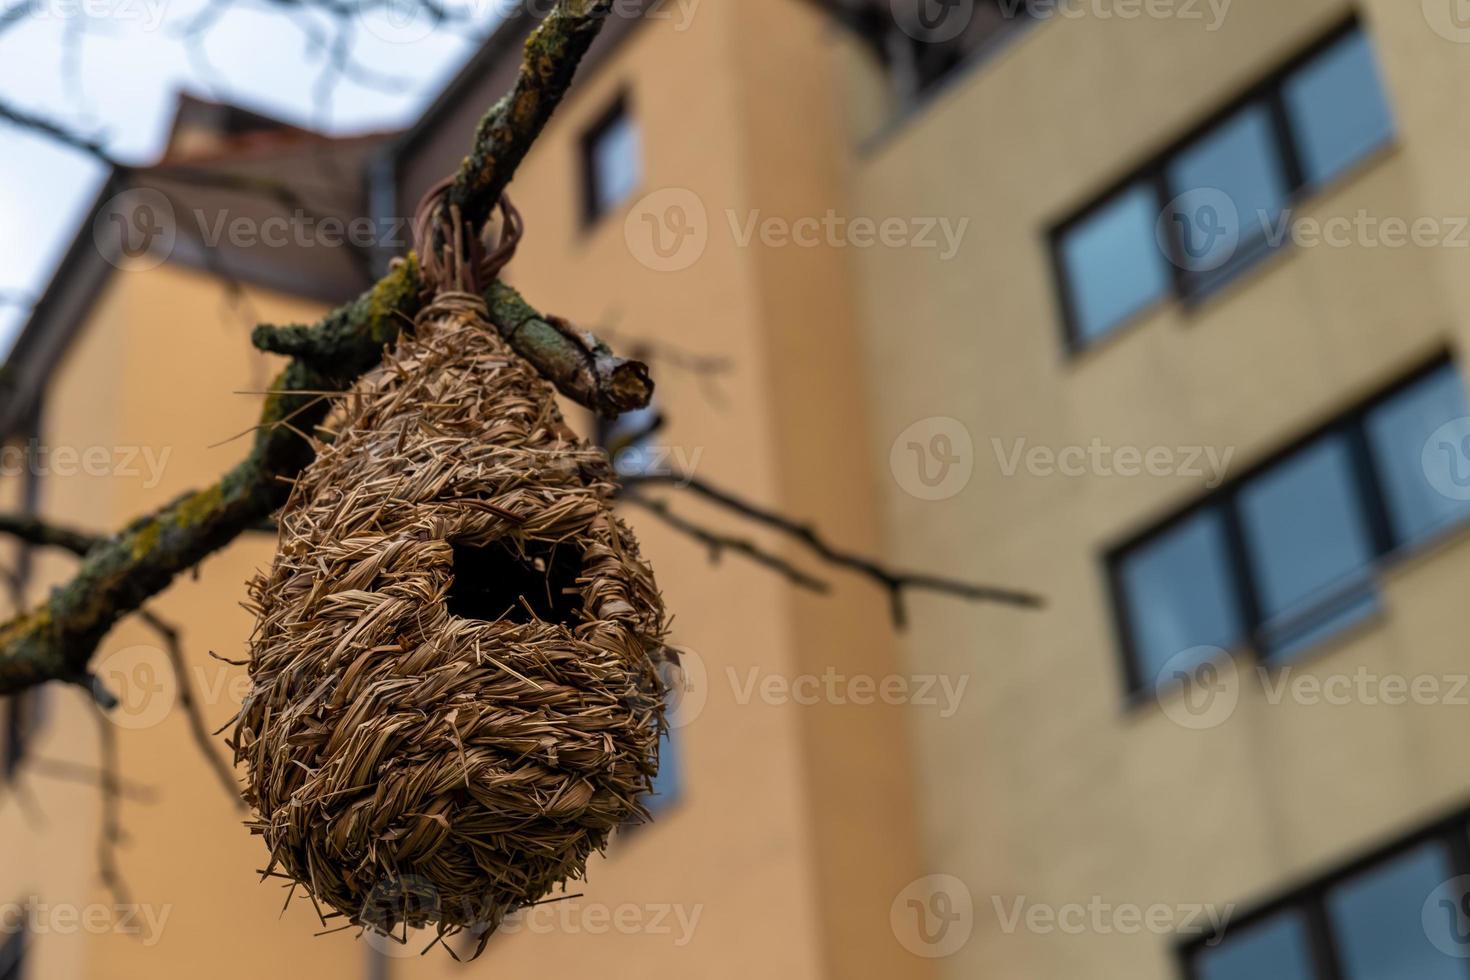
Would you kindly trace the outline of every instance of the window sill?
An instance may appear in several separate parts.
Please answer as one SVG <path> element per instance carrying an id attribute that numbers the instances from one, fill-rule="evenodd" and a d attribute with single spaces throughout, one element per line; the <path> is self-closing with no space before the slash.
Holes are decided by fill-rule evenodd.
<path id="1" fill-rule="evenodd" d="M 1394 139 L 1367 153 L 1341 173 L 1322 184 L 1310 185 L 1285 207 L 1294 220 L 1286 229 L 1284 240 L 1275 246 L 1264 240 L 1249 246 L 1256 253 L 1238 260 L 1240 266 L 1229 275 L 1151 301 L 1137 313 L 1131 314 L 1094 341 L 1081 343 L 1072 339 L 1069 328 L 1063 323 L 1065 356 L 1068 363 L 1080 363 L 1095 351 L 1111 344 L 1118 336 L 1134 332 L 1141 321 L 1164 309 L 1180 309 L 1186 326 L 1193 325 L 1240 292 L 1281 267 L 1300 250 L 1294 246 L 1292 230 L 1296 215 L 1311 206 L 1319 206 L 1385 166 L 1402 152 L 1404 144 Z"/>
<path id="2" fill-rule="evenodd" d="M 1402 144 L 1394 140 L 1370 151 L 1353 165 L 1323 184 L 1309 186 L 1304 193 L 1288 203 L 1285 213 L 1291 216 L 1291 221 L 1285 227 L 1285 239 L 1274 245 L 1265 239 L 1248 247 L 1256 252 L 1241 260 L 1239 270 L 1214 282 L 1206 282 L 1187 291 L 1178 301 L 1189 324 L 1205 316 L 1218 304 L 1226 303 L 1231 296 L 1283 266 L 1301 250 L 1294 244 L 1293 233 L 1298 215 L 1312 206 L 1320 207 L 1331 198 L 1366 178 L 1401 152 Z"/>
<path id="3" fill-rule="evenodd" d="M 1391 616 L 1388 603 L 1381 603 L 1377 609 L 1317 642 L 1281 659 L 1261 655 L 1262 645 L 1257 637 L 1226 650 L 1225 654 L 1242 671 L 1262 670 L 1273 673 L 1321 660 L 1338 652 L 1356 639 L 1381 629 Z M 1383 585 L 1390 583 L 1450 548 L 1470 539 L 1470 517 L 1431 533 L 1428 537 L 1383 556 L 1366 569 L 1381 595 Z M 1136 717 L 1149 705 L 1160 706 L 1163 700 L 1156 685 L 1127 691 L 1124 700 L 1125 716 Z M 1335 595 L 1322 601 L 1329 604 L 1339 598 Z"/>
<path id="4" fill-rule="evenodd" d="M 615 205 L 593 217 L 584 216 L 579 219 L 573 245 L 585 249 L 608 228 L 624 224 L 633 206 L 650 192 L 641 184 Z"/>

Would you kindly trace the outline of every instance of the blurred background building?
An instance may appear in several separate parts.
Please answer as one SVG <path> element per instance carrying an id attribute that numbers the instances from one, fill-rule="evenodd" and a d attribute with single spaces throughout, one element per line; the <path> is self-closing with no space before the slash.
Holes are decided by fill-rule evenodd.
<path id="1" fill-rule="evenodd" d="M 47 906 L 0 953 L 12 976 L 380 976 L 591 974 L 621 977 L 933 977 L 1437 980 L 1470 974 L 1470 780 L 1456 759 L 1470 716 L 1470 658 L 1456 624 L 1470 565 L 1470 416 L 1457 357 L 1470 319 L 1470 190 L 1463 181 L 1470 23 L 1454 2 L 1299 0 L 874 0 L 742 0 L 737 4 L 649 3 L 609 24 L 575 89 L 511 187 L 528 232 L 508 277 L 530 300 L 650 359 L 665 425 L 618 457 L 628 471 L 678 465 L 897 566 L 1038 591 L 1049 605 L 1033 613 L 913 593 L 899 634 L 882 592 L 851 575 L 817 596 L 732 555 L 712 568 L 706 550 L 647 511 L 629 509 L 692 656 L 650 824 L 621 833 L 574 899 L 539 908 L 505 930 L 475 964 L 322 931 L 309 902 L 254 880 L 263 855 L 194 747 L 159 638 L 131 620 L 106 640 L 97 667 L 125 699 L 109 726 L 121 757 L 127 932 L 99 875 L 98 725 L 81 691 L 42 691 L 6 703 L 0 902 Z M 273 366 L 247 343 L 254 322 L 308 322 L 359 291 L 408 240 L 406 219 L 426 187 L 458 165 L 478 116 L 509 84 L 529 21 L 512 15 L 408 130 L 331 139 L 244 108 L 184 96 L 162 161 L 110 180 L 10 353 L 0 421 L 31 460 L 4 481 L 8 507 L 103 530 L 215 477 L 238 456 Z M 227 723 L 241 695 L 239 657 L 250 628 L 242 584 L 272 553 L 264 534 L 235 543 L 153 604 L 182 630 L 192 685 L 211 726 Z M 73 566 L 64 554 L 10 551 L 31 601 Z M 724 529 L 730 516 L 670 489 L 674 511 Z M 826 575 L 792 544 L 736 525 L 735 532 Z"/>

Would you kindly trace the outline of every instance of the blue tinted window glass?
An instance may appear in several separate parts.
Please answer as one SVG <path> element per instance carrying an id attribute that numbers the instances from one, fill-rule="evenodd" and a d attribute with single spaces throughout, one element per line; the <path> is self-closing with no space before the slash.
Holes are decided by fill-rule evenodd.
<path id="1" fill-rule="evenodd" d="M 1305 65 L 1287 81 L 1283 90 L 1307 180 L 1315 182 L 1327 181 L 1391 139 L 1394 130 L 1391 110 L 1378 72 L 1371 43 L 1362 32 L 1354 32 Z"/>
<path id="2" fill-rule="evenodd" d="M 645 804 L 652 813 L 661 812 L 673 804 L 679 797 L 681 785 L 679 759 L 675 748 L 674 733 L 670 731 L 664 733 L 660 740 L 659 759 L 659 770 L 652 784 L 652 791 L 645 800 Z"/>
<path id="3" fill-rule="evenodd" d="M 1167 262 L 1157 243 L 1155 230 L 1158 216 L 1157 196 L 1149 186 L 1139 184 L 1124 192 L 1068 230 L 1058 244 L 1070 297 L 1077 340 L 1084 343 L 1097 339 L 1165 294 L 1171 286 Z"/>
<path id="4" fill-rule="evenodd" d="M 1169 167 L 1168 178 L 1176 197 L 1170 216 L 1183 249 L 1182 264 L 1192 272 L 1222 277 L 1239 268 L 1276 227 L 1289 195 L 1268 110 L 1261 104 L 1243 109 L 1179 154 Z"/>
<path id="5" fill-rule="evenodd" d="M 1450 364 L 1372 410 L 1365 423 L 1398 543 L 1412 543 L 1470 515 L 1470 417 L 1470 408 L 1458 370 Z"/>
<path id="6" fill-rule="evenodd" d="M 1344 438 L 1334 436 L 1322 439 L 1253 480 L 1240 491 L 1239 504 L 1241 519 L 1263 618 L 1268 651 L 1283 655 L 1301 649 L 1362 618 L 1377 607 L 1370 565 L 1375 555 L 1362 512 L 1351 454 Z"/>
<path id="7" fill-rule="evenodd" d="M 626 412 L 607 424 L 602 434 L 603 448 L 612 453 L 615 472 L 624 477 L 652 474 L 660 467 L 661 451 L 656 442 L 662 418 L 661 409 L 653 402 L 643 408 Z"/>
<path id="8" fill-rule="evenodd" d="M 1188 519 L 1125 556 L 1119 564 L 1119 578 L 1133 639 L 1139 672 L 1146 684 L 1155 682 L 1171 657 L 1199 646 L 1232 647 L 1242 638 L 1238 601 L 1231 570 L 1222 517 L 1211 507 Z"/>
<path id="9" fill-rule="evenodd" d="M 1433 929 L 1434 897 L 1444 883 L 1454 878 L 1444 845 L 1437 842 L 1423 845 L 1331 890 L 1327 903 L 1345 980 L 1465 980 L 1468 974 L 1465 960 L 1442 952 L 1435 941 L 1448 942 L 1449 932 L 1442 936 Z M 1444 914 L 1459 916 L 1462 912 L 1452 900 Z M 1456 925 L 1456 936 L 1464 924 Z"/>
<path id="10" fill-rule="evenodd" d="M 1306 928 L 1299 913 L 1288 911 L 1238 932 L 1227 932 L 1225 940 L 1215 947 L 1207 947 L 1194 959 L 1199 980 L 1315 980 Z"/>
<path id="11" fill-rule="evenodd" d="M 626 114 L 620 116 L 598 135 L 591 149 L 592 182 L 595 214 L 603 214 L 615 208 L 636 191 L 642 179 L 641 143 L 639 131 L 633 119 Z"/>

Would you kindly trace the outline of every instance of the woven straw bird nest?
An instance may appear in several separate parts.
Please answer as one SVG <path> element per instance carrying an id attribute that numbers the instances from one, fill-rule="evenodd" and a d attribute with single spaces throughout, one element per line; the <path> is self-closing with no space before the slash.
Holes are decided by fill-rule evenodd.
<path id="1" fill-rule="evenodd" d="M 271 855 L 267 873 L 288 878 L 353 924 L 390 934 L 407 927 L 437 925 L 439 938 L 468 928 L 487 937 L 504 916 L 584 874 L 585 862 L 620 824 L 647 817 L 639 799 L 650 790 L 663 720 L 664 613 L 658 590 L 629 530 L 609 509 L 613 485 L 605 455 L 576 438 L 559 415 L 551 387 L 500 340 L 474 295 L 442 292 L 384 364 L 357 383 L 328 424 L 337 434 L 297 482 L 283 513 L 275 565 L 250 585 L 258 623 L 251 645 L 251 692 L 237 719 L 232 744 L 247 768 L 245 796 Z"/>

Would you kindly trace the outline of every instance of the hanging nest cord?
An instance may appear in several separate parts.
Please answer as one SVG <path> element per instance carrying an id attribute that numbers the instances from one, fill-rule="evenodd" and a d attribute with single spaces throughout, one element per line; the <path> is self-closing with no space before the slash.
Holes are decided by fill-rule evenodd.
<path id="1" fill-rule="evenodd" d="M 296 482 L 281 516 L 275 563 L 252 581 L 251 690 L 234 722 L 231 743 L 246 772 L 245 799 L 270 854 L 266 873 L 305 888 L 323 916 L 406 940 L 406 928 L 433 926 L 439 939 L 469 929 L 484 943 L 505 916 L 584 876 L 587 861 L 619 826 L 648 818 L 641 799 L 650 791 L 664 719 L 665 613 L 659 591 L 631 532 L 612 511 L 613 476 L 604 453 L 576 437 L 560 415 L 551 386 L 509 348 L 489 322 L 480 292 L 511 260 L 523 230 L 519 214 L 502 198 L 499 235 L 482 242 L 445 203 L 446 181 L 428 194 L 415 221 L 420 260 L 434 294 L 409 335 L 345 396 L 325 426 L 335 434 Z"/>

